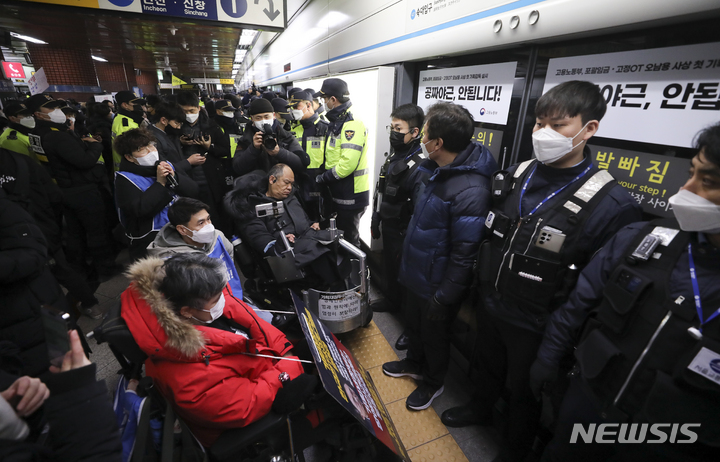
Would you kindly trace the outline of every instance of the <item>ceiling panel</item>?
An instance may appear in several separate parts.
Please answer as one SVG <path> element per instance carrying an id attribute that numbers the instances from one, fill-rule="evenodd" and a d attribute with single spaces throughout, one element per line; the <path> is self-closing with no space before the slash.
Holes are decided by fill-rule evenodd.
<path id="1" fill-rule="evenodd" d="M 0 6 L 0 30 L 14 32 L 43 40 L 53 47 L 81 49 L 112 62 L 131 64 L 135 68 L 150 72 L 166 68 L 166 57 L 174 73 L 187 78 L 206 76 L 210 78 L 231 78 L 234 57 L 242 28 L 208 24 L 208 21 L 192 22 L 181 19 L 165 19 L 157 16 L 124 14 L 83 8 L 67 7 L 25 2 L 3 2 Z M 18 53 L 26 52 L 24 42 L 13 39 L 13 52 Z"/>

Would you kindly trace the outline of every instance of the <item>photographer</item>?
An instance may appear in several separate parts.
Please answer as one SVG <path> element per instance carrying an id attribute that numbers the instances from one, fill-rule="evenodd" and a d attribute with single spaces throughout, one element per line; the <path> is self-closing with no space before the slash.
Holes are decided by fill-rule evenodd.
<path id="1" fill-rule="evenodd" d="M 115 151 L 121 154 L 122 158 L 115 180 L 116 202 L 120 217 L 127 236 L 131 241 L 129 252 L 131 258 L 138 259 L 146 256 L 146 249 L 163 226 L 168 222 L 167 209 L 179 196 L 197 197 L 197 185 L 182 173 L 174 169 L 171 163 L 161 159 L 155 146 L 155 138 L 143 129 L 133 129 L 117 137 L 114 144 Z"/>
<path id="2" fill-rule="evenodd" d="M 296 176 L 303 173 L 310 162 L 310 158 L 291 133 L 284 130 L 275 118 L 273 105 L 267 99 L 261 98 L 251 102 L 249 109 L 252 125 L 247 128 L 238 143 L 238 148 L 233 160 L 233 168 L 237 176 L 241 176 L 256 170 L 269 171 L 272 166 L 281 163 L 288 165 Z"/>
<path id="3" fill-rule="evenodd" d="M 190 176 L 198 185 L 200 194 L 197 198 L 207 204 L 218 228 L 224 231 L 228 231 L 228 224 L 220 212 L 220 207 L 223 196 L 232 189 L 232 170 L 222 162 L 224 154 L 215 144 L 218 140 L 211 133 L 212 124 L 207 112 L 201 109 L 199 100 L 196 94 L 190 91 L 182 91 L 177 94 L 177 102 L 185 114 L 185 120 L 182 126 L 180 139 L 183 155 L 193 166 L 191 170 Z M 204 163 L 193 164 L 196 153 L 206 158 Z"/>

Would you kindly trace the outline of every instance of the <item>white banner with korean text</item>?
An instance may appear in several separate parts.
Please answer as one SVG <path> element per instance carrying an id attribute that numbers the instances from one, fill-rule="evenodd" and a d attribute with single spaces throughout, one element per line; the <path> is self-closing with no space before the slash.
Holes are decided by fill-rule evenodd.
<path id="1" fill-rule="evenodd" d="M 602 137 L 683 147 L 691 147 L 693 138 L 698 131 L 720 120 L 720 42 L 693 45 L 550 59 L 543 93 L 563 82 L 573 80 L 588 80 L 599 86 L 607 103 L 607 112 L 601 123 L 597 135 Z"/>
<path id="2" fill-rule="evenodd" d="M 452 102 L 463 106 L 470 111 L 475 121 L 503 125 L 507 124 L 517 62 L 502 63 L 421 71 L 417 97 L 417 104 L 426 111 L 433 104 L 440 102 Z"/>

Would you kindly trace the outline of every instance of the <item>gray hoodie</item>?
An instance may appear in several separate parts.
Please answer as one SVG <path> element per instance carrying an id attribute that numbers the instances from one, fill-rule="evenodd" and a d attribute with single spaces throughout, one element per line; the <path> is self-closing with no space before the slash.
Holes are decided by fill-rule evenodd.
<path id="1" fill-rule="evenodd" d="M 216 229 L 214 238 L 212 242 L 205 245 L 201 248 L 186 243 L 180 234 L 171 223 L 166 223 L 157 235 L 152 243 L 147 248 L 149 256 L 156 256 L 164 259 L 180 253 L 203 253 L 208 255 L 214 250 L 218 236 L 222 237 L 222 241 L 230 257 L 234 260 L 233 244 L 226 238 L 222 232 Z"/>

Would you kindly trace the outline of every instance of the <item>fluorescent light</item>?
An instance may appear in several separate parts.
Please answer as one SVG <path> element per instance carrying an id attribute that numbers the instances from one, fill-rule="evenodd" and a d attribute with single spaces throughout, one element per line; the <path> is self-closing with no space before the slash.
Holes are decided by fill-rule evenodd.
<path id="1" fill-rule="evenodd" d="M 10 32 L 10 35 L 21 40 L 28 41 L 33 43 L 42 44 L 47 44 L 47 42 L 31 37 L 15 33 L 16 32 Z"/>
<path id="2" fill-rule="evenodd" d="M 233 70 L 238 69 L 241 67 L 241 64 L 237 63 L 239 64 L 233 64 Z"/>
<path id="3" fill-rule="evenodd" d="M 250 46 L 254 40 L 255 36 L 256 36 L 258 31 L 254 30 L 244 29 L 241 34 L 239 41 L 239 46 Z"/>
<path id="4" fill-rule="evenodd" d="M 91 58 L 96 61 L 103 62 L 107 62 L 109 61 L 105 59 L 97 56 L 91 55 Z"/>
<path id="5" fill-rule="evenodd" d="M 243 50 L 239 49 L 237 50 L 236 50 L 234 62 L 239 63 L 241 63 L 246 55 L 247 54 L 247 50 Z"/>

